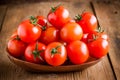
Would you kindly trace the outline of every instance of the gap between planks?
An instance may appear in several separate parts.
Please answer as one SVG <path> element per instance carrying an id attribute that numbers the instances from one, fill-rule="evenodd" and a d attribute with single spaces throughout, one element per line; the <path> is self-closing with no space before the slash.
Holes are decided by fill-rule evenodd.
<path id="1" fill-rule="evenodd" d="M 7 9 L 7 5 L 0 5 L 0 31 L 1 33 L 3 23 L 5 18 Z"/>
<path id="2" fill-rule="evenodd" d="M 117 80 L 115 72 L 110 58 L 109 53 L 108 51 L 107 57 L 109 61 L 111 68 L 113 72 L 113 74 L 115 78 L 115 80 Z M 95 4 L 91 1 L 90 3 L 94 13 L 96 17 L 98 22 L 98 26 L 100 26 L 100 25 L 97 14 L 95 12 L 95 8 L 93 7 L 96 7 L 92 4 Z"/>
<path id="3" fill-rule="evenodd" d="M 120 1 L 116 0 L 117 1 L 107 1 L 99 2 L 101 1 L 95 2 L 94 0 L 93 4 L 95 8 L 95 10 L 97 14 L 98 19 L 101 26 L 106 27 L 105 29 L 106 29 L 108 34 L 110 38 L 110 50 L 108 56 L 109 62 L 110 60 L 111 67 L 113 71 L 114 77 L 115 75 L 115 80 L 120 80 L 120 57 L 119 59 L 120 55 L 119 51 L 120 43 L 119 45 L 120 41 L 120 36 L 119 38 L 120 34 L 120 31 L 119 33 L 120 27 L 120 22 L 119 24 L 120 16 Z M 100 11 L 103 11 L 101 15 L 100 12 Z M 103 20 L 105 21 L 102 21 Z"/>

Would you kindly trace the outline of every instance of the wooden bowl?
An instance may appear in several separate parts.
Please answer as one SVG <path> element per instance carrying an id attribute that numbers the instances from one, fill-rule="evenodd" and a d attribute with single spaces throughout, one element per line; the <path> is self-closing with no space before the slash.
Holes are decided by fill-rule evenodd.
<path id="1" fill-rule="evenodd" d="M 95 64 L 99 62 L 101 59 L 99 59 L 89 58 L 88 61 L 82 64 L 78 65 L 73 65 L 72 63 L 66 64 L 60 66 L 56 66 L 56 67 L 45 64 L 46 65 L 41 64 L 37 64 L 28 62 L 14 57 L 8 54 L 8 58 L 15 64 L 26 70 L 34 72 L 66 72 L 75 71 L 82 70 Z"/>

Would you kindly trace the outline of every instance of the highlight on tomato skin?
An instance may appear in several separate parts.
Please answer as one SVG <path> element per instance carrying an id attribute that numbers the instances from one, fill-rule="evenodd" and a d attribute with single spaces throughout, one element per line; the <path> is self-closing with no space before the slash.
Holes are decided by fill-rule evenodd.
<path id="1" fill-rule="evenodd" d="M 62 40 L 68 43 L 69 43 L 76 40 L 81 40 L 82 36 L 83 36 L 83 32 L 82 29 L 77 23 L 73 22 L 70 22 L 64 25 L 64 26 L 60 31 L 60 36 Z"/>
<path id="2" fill-rule="evenodd" d="M 66 46 L 67 50 L 68 57 L 73 64 L 81 64 L 87 61 L 89 57 L 89 51 L 87 46 L 84 42 L 77 40 L 78 41 L 74 41 L 68 44 L 67 48 Z"/>
<path id="3" fill-rule="evenodd" d="M 83 34 L 83 35 L 81 39 L 81 41 L 85 42 L 86 44 L 88 41 L 88 33 L 87 33 Z"/>
<path id="4" fill-rule="evenodd" d="M 45 51 L 45 59 L 48 64 L 54 66 L 59 66 L 63 64 L 65 62 L 67 58 L 67 54 L 65 46 L 61 43 L 59 42 L 53 42 L 51 43 L 47 46 L 47 47 Z"/>
<path id="5" fill-rule="evenodd" d="M 54 27 L 55 26 L 45 26 L 43 27 L 47 27 L 43 29 L 41 33 L 41 36 L 39 37 L 39 41 L 47 45 L 52 42 L 58 41 L 59 37 L 59 30 Z"/>
<path id="6" fill-rule="evenodd" d="M 43 64 L 45 63 L 44 56 L 45 52 L 44 54 L 46 47 L 46 45 L 42 43 L 38 42 L 32 42 L 34 43 L 30 43 L 25 50 L 24 57 L 25 55 L 25 60 L 32 63 Z"/>
<path id="7" fill-rule="evenodd" d="M 98 59 L 103 57 L 108 53 L 109 49 L 109 44 L 107 40 L 100 38 L 98 38 L 98 39 L 90 41 L 87 45 L 89 50 L 90 54 L 91 57 L 98 58 Z"/>
<path id="8" fill-rule="evenodd" d="M 17 32 L 18 30 L 18 34 L 21 40 L 27 43 L 30 43 L 35 41 L 40 37 L 41 33 L 42 30 L 41 30 L 40 26 L 36 26 L 36 24 L 34 24 L 31 22 L 29 21 L 31 20 L 25 20 L 23 21 L 22 21 L 18 27 Z"/>
<path id="9" fill-rule="evenodd" d="M 64 25 L 69 21 L 70 21 L 69 11 L 62 6 L 63 5 L 59 5 L 55 7 L 51 7 L 51 9 L 47 16 L 47 18 L 49 22 L 50 23 L 58 29 L 61 29 L 63 26 Z"/>
<path id="10" fill-rule="evenodd" d="M 47 20 L 44 16 L 40 15 L 36 17 L 37 21 L 38 24 L 42 26 L 47 26 Z"/>
<path id="11" fill-rule="evenodd" d="M 91 13 L 89 12 L 84 12 L 80 15 L 78 14 L 75 19 L 78 24 L 82 27 L 84 33 L 89 33 L 95 31 L 97 29 L 97 25 L 98 25 L 96 17 Z"/>
<path id="12" fill-rule="evenodd" d="M 10 55 L 15 56 L 13 57 L 19 58 L 23 56 L 24 54 L 24 52 L 27 46 L 27 44 L 22 41 L 21 40 L 17 34 L 16 35 L 16 31 L 15 34 L 14 32 L 7 44 L 7 49 Z"/>

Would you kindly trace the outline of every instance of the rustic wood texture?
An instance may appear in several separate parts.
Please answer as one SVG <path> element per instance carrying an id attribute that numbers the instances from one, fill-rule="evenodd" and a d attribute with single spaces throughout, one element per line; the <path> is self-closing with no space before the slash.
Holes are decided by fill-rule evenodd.
<path id="1" fill-rule="evenodd" d="M 70 12 L 70 16 L 72 17 L 79 13 L 82 13 L 83 10 L 93 12 L 93 10 L 90 3 L 88 2 L 62 2 L 64 1 L 55 2 L 51 1 L 53 2 L 48 1 L 48 2 L 30 3 L 26 4 L 10 5 L 8 7 L 5 18 L 3 24 L 2 30 L 0 34 L 0 43 L 2 43 L 0 46 L 0 55 L 1 53 L 0 60 L 0 80 L 114 80 L 116 79 L 111 67 L 111 65 L 107 56 L 103 57 L 105 58 L 97 64 L 84 70 L 76 72 L 64 73 L 34 73 L 28 72 L 15 65 L 8 59 L 6 49 L 6 44 L 8 40 L 9 37 L 16 28 L 17 30 L 17 28 L 19 24 L 23 19 L 27 18 L 31 15 L 42 15 L 46 16 L 49 11 L 50 7 L 51 6 L 55 6 L 59 4 L 63 4 L 69 11 Z M 96 13 L 98 18 L 100 21 L 100 25 L 103 25 L 103 27 L 109 26 L 115 31 L 115 28 L 112 28 L 114 26 L 119 26 L 114 24 L 112 27 L 111 25 L 113 22 L 112 17 L 113 19 L 113 15 L 110 12 L 110 14 L 106 11 L 108 13 L 106 13 L 101 10 L 101 12 L 97 10 L 96 9 L 104 6 L 98 6 L 98 4 L 94 3 L 93 4 L 98 8 L 95 8 Z M 110 48 L 110 56 L 111 54 L 110 58 L 112 59 L 112 63 L 116 61 L 117 60 L 111 57 L 117 57 L 118 62 L 119 61 L 118 56 L 114 55 L 116 54 L 120 54 L 118 52 L 118 50 L 116 50 L 117 46 L 113 39 L 111 39 L 111 44 L 114 44 L 115 47 Z M 104 19 L 105 15 L 107 15 L 109 14 L 111 22 L 109 25 L 104 24 L 105 19 L 107 20 L 108 17 Z M 115 63 L 116 64 L 112 64 L 116 67 L 113 68 L 117 68 L 116 70 L 116 74 L 119 76 L 120 75 L 117 71 L 118 68 L 119 70 L 119 64 Z M 116 39 L 114 32 L 109 32 L 108 27 L 106 31 L 110 33 L 109 34 L 110 36 L 114 36 Z M 103 15 L 103 17 L 102 14 L 100 18 L 100 13 L 104 14 Z M 101 21 L 100 19 L 102 17 L 102 19 Z M 104 11 L 104 8 L 100 8 L 103 9 Z M 118 24 L 117 21 L 116 24 Z M 119 38 L 119 36 L 116 37 Z M 111 55 L 113 53 L 115 54 Z M 119 80 L 120 78 L 118 78 L 118 79 Z M 118 15 L 117 13 L 116 15 Z M 119 45 L 119 41 L 118 44 Z M 102 21 L 103 20 L 103 23 Z M 117 65 L 117 67 L 116 66 Z"/>
<path id="2" fill-rule="evenodd" d="M 2 5 L 1 7 L 0 5 L 0 32 L 2 28 L 2 24 L 4 20 L 4 18 L 6 13 L 7 7 L 6 5 Z"/>
<path id="3" fill-rule="evenodd" d="M 115 73 L 117 80 L 120 80 L 120 50 L 119 52 L 120 48 L 120 21 L 119 23 L 120 19 L 120 1 L 118 0 L 114 0 L 116 1 L 102 2 L 94 2 L 94 5 L 93 3 L 95 10 L 96 14 L 98 18 L 100 25 L 100 26 L 104 27 L 110 38 L 109 43 L 110 41 L 110 47 L 109 56 L 112 64 L 111 64 Z"/>

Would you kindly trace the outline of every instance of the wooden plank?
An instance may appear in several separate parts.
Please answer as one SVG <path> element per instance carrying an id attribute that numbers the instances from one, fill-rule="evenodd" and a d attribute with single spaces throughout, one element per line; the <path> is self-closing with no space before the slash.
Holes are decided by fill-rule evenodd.
<path id="1" fill-rule="evenodd" d="M 6 5 L 2 5 L 1 7 L 0 5 L 0 32 L 2 28 L 2 23 L 3 23 L 6 12 L 7 6 Z"/>
<path id="2" fill-rule="evenodd" d="M 114 76 L 107 57 L 105 57 L 102 61 L 95 65 L 89 68 L 82 71 L 77 72 L 63 73 L 48 73 L 44 74 L 40 73 L 33 73 L 27 72 L 10 62 L 6 54 L 6 46 L 5 46 L 7 42 L 9 37 L 12 33 L 18 26 L 18 25 L 23 19 L 27 18 L 31 15 L 42 15 L 46 16 L 49 11 L 51 5 L 54 6 L 59 4 L 63 4 L 70 12 L 71 17 L 72 17 L 79 13 L 82 13 L 83 9 L 84 10 L 92 12 L 91 6 L 90 3 L 86 2 L 73 2 L 75 3 L 67 2 L 42 2 L 40 3 L 36 3 L 30 4 L 10 5 L 7 12 L 3 26 L 3 28 L 0 35 L 1 36 L 0 43 L 1 41 L 2 45 L 0 45 L 0 54 L 1 52 L 0 61 L 0 80 L 34 80 L 81 80 L 114 80 Z"/>
<path id="3" fill-rule="evenodd" d="M 100 26 L 104 27 L 110 38 L 110 48 L 109 55 L 108 55 L 110 58 L 112 64 L 113 70 L 115 73 L 114 75 L 116 76 L 117 80 L 120 80 L 120 50 L 119 52 L 120 46 L 120 21 L 119 23 L 120 19 L 120 1 L 116 0 L 115 1 L 113 0 L 114 1 L 104 2 L 94 2 L 93 4 L 95 8 L 96 14 L 98 18 L 100 25 Z"/>

